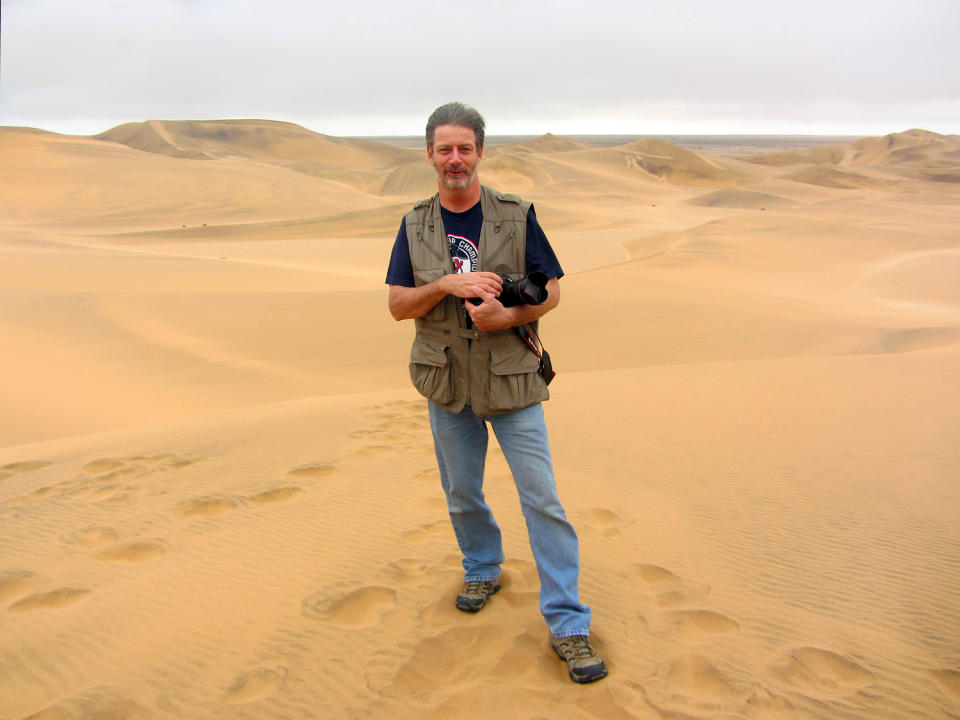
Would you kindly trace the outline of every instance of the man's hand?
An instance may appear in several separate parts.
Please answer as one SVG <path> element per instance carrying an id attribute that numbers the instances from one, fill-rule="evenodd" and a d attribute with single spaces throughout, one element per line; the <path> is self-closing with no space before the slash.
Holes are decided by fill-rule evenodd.
<path id="1" fill-rule="evenodd" d="M 502 279 L 498 274 L 484 271 L 462 274 L 447 274 L 425 285 L 414 287 L 390 286 L 389 308 L 392 315 L 397 321 L 422 317 L 448 294 L 467 299 L 465 305 L 477 328 L 483 331 L 504 329 L 532 322 L 557 306 L 560 297 L 558 280 L 554 277 L 547 282 L 548 298 L 542 305 L 524 305 L 507 308 L 497 299 L 502 289 Z M 479 298 L 483 301 L 478 306 L 468 301 L 472 298 Z"/>
<path id="2" fill-rule="evenodd" d="M 466 299 L 481 297 L 484 292 L 494 298 L 499 295 L 502 289 L 502 278 L 497 273 L 482 271 L 461 274 L 455 273 L 446 274 L 427 284 L 414 287 L 390 286 L 389 307 L 391 313 L 397 321 L 422 317 L 447 296 L 451 295 Z"/>
<path id="3" fill-rule="evenodd" d="M 501 330 L 533 322 L 557 306 L 560 299 L 559 279 L 551 278 L 547 284 L 548 298 L 542 305 L 519 305 L 511 307 L 505 307 L 498 298 L 489 293 L 482 293 L 476 296 L 482 300 L 481 305 L 475 305 L 468 301 L 465 305 L 476 327 L 482 331 Z"/>
<path id="4" fill-rule="evenodd" d="M 480 297 L 485 293 L 494 297 L 499 296 L 502 289 L 502 278 L 497 273 L 482 271 L 478 272 L 446 274 L 439 279 L 441 289 L 447 294 L 466 299 Z"/>
<path id="5" fill-rule="evenodd" d="M 475 326 L 482 331 L 505 329 L 517 324 L 515 308 L 507 308 L 491 293 L 481 290 L 481 292 L 473 297 L 478 297 L 482 300 L 481 304 L 476 305 L 468 301 L 465 305 Z"/>

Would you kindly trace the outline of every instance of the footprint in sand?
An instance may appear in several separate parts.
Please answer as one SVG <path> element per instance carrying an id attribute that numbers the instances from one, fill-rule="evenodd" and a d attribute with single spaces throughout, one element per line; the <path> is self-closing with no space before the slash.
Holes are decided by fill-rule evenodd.
<path id="1" fill-rule="evenodd" d="M 119 535 L 115 529 L 108 527 L 89 527 L 71 533 L 60 536 L 60 540 L 65 544 L 84 549 L 98 549 L 114 543 L 119 539 Z"/>
<path id="2" fill-rule="evenodd" d="M 444 513 L 447 509 L 447 504 L 445 498 L 440 493 L 428 496 L 419 500 L 420 504 L 429 512 L 431 516 L 436 516 Z"/>
<path id="3" fill-rule="evenodd" d="M 421 417 L 426 418 L 427 414 L 427 405 L 425 400 L 410 401 L 400 400 L 395 400 L 380 405 L 368 406 L 363 409 L 376 414 L 402 413 L 406 417 Z"/>
<path id="4" fill-rule="evenodd" d="M 359 430 L 348 433 L 348 437 L 354 440 L 387 441 L 394 442 L 401 441 L 407 438 L 408 433 L 384 428 L 381 423 L 381 427 Z"/>
<path id="5" fill-rule="evenodd" d="M 125 484 L 128 480 L 158 471 L 176 469 L 198 461 L 183 459 L 171 454 L 154 456 L 138 456 L 127 458 L 102 458 L 86 463 L 75 477 L 49 486 L 39 488 L 26 495 L 8 499 L 3 503 L 8 506 L 21 506 L 35 504 L 48 499 L 61 502 L 103 503 L 117 505 L 130 505 L 143 495 L 146 489 L 137 485 Z M 18 472 L 45 467 L 53 463 L 39 461 L 28 461 L 5 466 L 15 468 Z"/>
<path id="6" fill-rule="evenodd" d="M 136 540 L 116 544 L 97 553 L 92 556 L 101 561 L 137 563 L 149 561 L 164 554 L 167 550 L 166 544 L 159 541 L 153 540 Z"/>
<path id="7" fill-rule="evenodd" d="M 540 584 L 535 563 L 524 560 L 508 560 L 503 564 L 502 585 L 502 599 L 514 608 L 536 607 L 539 601 Z"/>
<path id="8" fill-rule="evenodd" d="M 713 714 L 736 703 L 743 695 L 723 673 L 715 667 L 708 658 L 697 654 L 682 654 L 672 660 L 666 673 L 658 678 L 656 682 L 651 684 L 649 701 L 661 717 L 698 717 L 705 713 Z"/>
<path id="9" fill-rule="evenodd" d="M 623 523 L 622 518 L 616 513 L 608 509 L 600 507 L 596 507 L 587 510 L 583 513 L 585 529 L 593 532 L 602 537 L 620 537 L 622 534 L 620 527 Z"/>
<path id="10" fill-rule="evenodd" d="M 6 571 L 0 573 L 0 602 L 24 594 L 27 590 L 38 582 L 36 574 L 30 571 L 20 570 Z"/>
<path id="11" fill-rule="evenodd" d="M 245 674 L 237 677 L 225 694 L 225 702 L 232 704 L 243 704 L 261 700 L 274 694 L 282 687 L 287 675 L 287 668 L 280 666 L 273 668 L 258 667 Z"/>
<path id="12" fill-rule="evenodd" d="M 184 458 L 171 453 L 153 455 L 141 455 L 116 458 L 101 458 L 88 462 L 81 468 L 81 472 L 88 476 L 93 476 L 99 481 L 113 481 L 164 470 L 177 470 L 199 462 L 197 458 Z"/>
<path id="13" fill-rule="evenodd" d="M 302 488 L 294 486 L 288 486 L 286 487 L 280 487 L 265 491 L 246 497 L 246 501 L 257 504 L 267 504 L 287 501 L 303 491 Z"/>
<path id="14" fill-rule="evenodd" d="M 369 445 L 354 451 L 354 454 L 363 457 L 372 457 L 386 454 L 392 452 L 396 452 L 397 448 L 394 446 L 384 445 Z"/>
<path id="15" fill-rule="evenodd" d="M 237 501 L 232 498 L 224 496 L 201 497 L 183 501 L 177 504 L 171 511 L 175 514 L 186 516 L 215 517 L 221 515 L 238 507 Z"/>
<path id="16" fill-rule="evenodd" d="M 146 707 L 107 688 L 97 688 L 77 695 L 61 699 L 36 713 L 29 716 L 28 720 L 71 720 L 75 718 L 123 719 L 132 720 L 153 717 L 153 713 Z"/>
<path id="17" fill-rule="evenodd" d="M 419 560 L 401 559 L 385 565 L 383 573 L 392 585 L 430 587 L 430 600 L 420 609 L 420 620 L 428 626 L 455 625 L 464 621 L 463 611 L 457 610 L 453 601 L 462 586 L 463 568 L 460 562 L 460 554 L 450 553 L 440 560 L 428 564 Z M 508 592 L 513 571 L 504 570 L 504 595 Z M 443 587 L 438 585 L 442 581 Z"/>
<path id="18" fill-rule="evenodd" d="M 314 463 L 291 469 L 287 472 L 287 476 L 294 477 L 316 479 L 331 477 L 337 470 L 337 466 L 329 463 Z"/>
<path id="19" fill-rule="evenodd" d="M 6 499 L 1 503 L 6 507 L 22 507 L 35 504 L 42 501 L 49 493 L 50 488 L 42 488 L 26 495 L 11 497 Z"/>
<path id="20" fill-rule="evenodd" d="M 793 649 L 780 658 L 770 669 L 773 676 L 785 683 L 808 693 L 815 697 L 831 697 L 837 695 L 852 695 L 874 684 L 873 675 L 858 663 L 832 651 L 814 647 L 802 647 Z"/>
<path id="21" fill-rule="evenodd" d="M 0 472 L 12 475 L 36 470 L 46 468 L 54 463 L 47 461 L 19 461 L 0 466 Z"/>
<path id="22" fill-rule="evenodd" d="M 38 609 L 57 609 L 69 606 L 81 600 L 92 591 L 83 588 L 64 587 L 49 591 L 36 593 L 26 596 L 9 607 L 8 611 L 19 612 L 30 611 Z"/>
<path id="23" fill-rule="evenodd" d="M 5 504 L 16 506 L 35 504 L 47 499 L 59 502 L 85 502 L 94 503 L 101 502 L 113 504 L 129 504 L 139 496 L 140 489 L 133 486 L 122 486 L 114 484 L 104 485 L 99 485 L 87 478 L 76 478 L 38 489 L 27 495 L 9 499 Z"/>
<path id="24" fill-rule="evenodd" d="M 396 590 L 383 586 L 369 586 L 351 590 L 344 590 L 334 586 L 309 596 L 303 600 L 301 610 L 303 615 L 309 618 L 328 621 L 338 626 L 346 628 L 361 628 L 378 624 L 386 614 L 396 606 Z"/>
<path id="25" fill-rule="evenodd" d="M 660 608 L 668 608 L 702 600 L 707 594 L 709 588 L 700 588 L 692 586 L 670 571 L 659 566 L 641 563 L 637 563 L 631 566 L 630 570 L 647 588 L 653 596 L 654 604 Z"/>
<path id="26" fill-rule="evenodd" d="M 734 688 L 724 675 L 705 657 L 697 654 L 685 654 L 677 657 L 672 661 L 667 676 L 671 688 L 694 696 L 699 695 L 720 699 L 726 699 L 736 694 Z"/>
<path id="27" fill-rule="evenodd" d="M 412 654 L 388 677 L 373 677 L 374 672 L 382 673 L 382 669 L 369 663 L 364 672 L 375 687 L 383 684 L 382 695 L 411 700 L 419 704 L 438 691 L 445 697 L 455 694 L 458 687 L 463 688 L 464 678 L 489 678 L 492 686 L 507 682 L 513 687 L 542 687 L 553 679 L 557 683 L 565 682 L 566 668 L 559 660 L 549 655 L 542 634 L 520 633 L 497 624 L 471 624 L 467 626 L 461 625 L 425 635 L 412 647 Z M 469 707 L 472 698 L 457 699 L 445 714 L 435 717 L 455 717 L 462 714 L 457 708 Z M 576 713 L 575 717 L 587 717 L 587 714 Z M 508 711 L 498 716 L 512 717 Z"/>
<path id="28" fill-rule="evenodd" d="M 931 674 L 938 685 L 948 697 L 952 697 L 955 700 L 960 701 L 960 671 L 952 669 L 938 669 L 931 671 Z"/>
<path id="29" fill-rule="evenodd" d="M 251 503 L 261 505 L 287 501 L 303 491 L 301 487 L 291 486 L 285 486 L 268 490 L 243 498 L 238 498 L 226 496 L 210 496 L 194 498 L 182 501 L 172 508 L 171 512 L 178 515 L 185 516 L 215 517 L 235 509 L 246 503 Z"/>
<path id="30" fill-rule="evenodd" d="M 96 489 L 90 486 L 89 482 L 82 479 L 71 479 L 48 486 L 40 487 L 25 495 L 9 498 L 3 502 L 5 506 L 18 507 L 37 504 L 46 500 L 53 500 L 59 502 L 67 502 L 79 500 L 85 500 L 93 496 Z M 109 492 L 114 491 L 110 488 Z"/>
<path id="31" fill-rule="evenodd" d="M 795 709 L 793 705 L 789 700 L 782 696 L 774 694 L 766 688 L 757 684 L 750 695 L 746 700 L 745 704 L 748 709 L 757 711 L 761 717 L 766 717 L 772 714 L 774 717 L 778 717 L 780 713 L 792 713 Z"/>
<path id="32" fill-rule="evenodd" d="M 369 446 L 357 452 L 362 456 L 368 456 L 409 449 L 405 447 L 398 448 L 396 445 L 420 434 L 429 426 L 425 406 L 417 404 L 392 404 L 365 408 L 372 417 L 367 427 L 347 433 L 349 438 L 356 440 L 380 441 L 381 444 Z M 382 443 L 394 443 L 389 445 Z"/>
<path id="33" fill-rule="evenodd" d="M 425 563 L 415 559 L 401 558 L 387 564 L 384 568 L 384 573 L 389 579 L 395 583 L 405 585 L 414 585 L 424 578 L 427 567 Z"/>
<path id="34" fill-rule="evenodd" d="M 143 471 L 135 467 L 123 466 L 118 468 L 98 475 L 91 476 L 97 483 L 115 483 L 133 479 L 133 478 L 141 476 Z"/>
<path id="35" fill-rule="evenodd" d="M 414 480 L 421 481 L 440 487 L 440 476 L 438 468 L 429 468 L 431 469 L 424 470 L 414 475 Z"/>
<path id="36" fill-rule="evenodd" d="M 708 610 L 682 610 L 667 613 L 665 619 L 670 635 L 683 641 L 696 643 L 710 640 L 717 636 L 731 633 L 740 629 L 737 622 L 722 614 Z"/>
<path id="37" fill-rule="evenodd" d="M 401 536 L 404 541 L 415 544 L 424 544 L 436 538 L 444 536 L 448 531 L 452 533 L 452 529 L 449 522 L 445 520 L 433 522 L 405 532 Z"/>
<path id="38" fill-rule="evenodd" d="M 124 467 L 124 462 L 118 459 L 106 458 L 90 461 L 81 468 L 81 472 L 90 475 L 102 475 L 120 469 Z"/>

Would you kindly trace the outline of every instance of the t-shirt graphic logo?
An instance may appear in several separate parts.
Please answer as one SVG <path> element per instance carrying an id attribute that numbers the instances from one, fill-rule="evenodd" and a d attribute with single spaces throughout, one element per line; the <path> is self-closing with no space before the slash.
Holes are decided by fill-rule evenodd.
<path id="1" fill-rule="evenodd" d="M 477 271 L 478 251 L 476 244 L 468 238 L 451 234 L 449 233 L 447 237 L 455 273 L 465 273 Z"/>

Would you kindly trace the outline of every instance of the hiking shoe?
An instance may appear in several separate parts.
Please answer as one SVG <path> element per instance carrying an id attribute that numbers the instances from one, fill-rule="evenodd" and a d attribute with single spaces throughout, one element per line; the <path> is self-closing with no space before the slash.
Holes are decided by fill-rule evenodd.
<path id="1" fill-rule="evenodd" d="M 491 581 L 466 581 L 463 589 L 457 598 L 456 605 L 458 609 L 468 612 L 477 612 L 485 606 L 488 597 L 498 592 L 501 588 L 499 580 Z"/>
<path id="2" fill-rule="evenodd" d="M 589 683 L 606 677 L 608 671 L 603 661 L 591 645 L 588 636 L 577 636 L 558 638 L 551 635 L 550 641 L 552 647 L 558 656 L 568 664 L 570 678 L 576 683 Z"/>

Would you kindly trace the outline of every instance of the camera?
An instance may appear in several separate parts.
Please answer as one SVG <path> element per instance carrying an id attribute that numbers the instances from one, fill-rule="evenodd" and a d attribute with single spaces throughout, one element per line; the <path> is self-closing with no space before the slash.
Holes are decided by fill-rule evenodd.
<path id="1" fill-rule="evenodd" d="M 535 271 L 516 281 L 505 275 L 500 274 L 503 282 L 501 292 L 497 299 L 506 307 L 511 307 L 521 305 L 538 305 L 543 303 L 548 297 L 546 285 L 549 279 L 545 273 L 539 271 Z M 479 298 L 471 298 L 470 302 L 477 306 L 483 301 Z"/>

